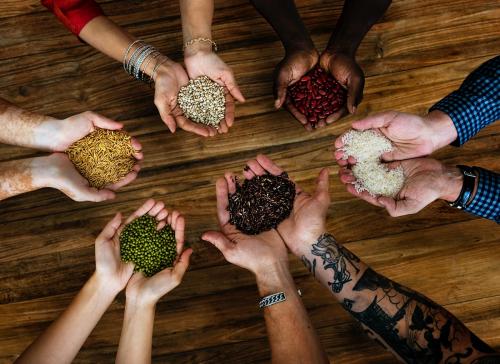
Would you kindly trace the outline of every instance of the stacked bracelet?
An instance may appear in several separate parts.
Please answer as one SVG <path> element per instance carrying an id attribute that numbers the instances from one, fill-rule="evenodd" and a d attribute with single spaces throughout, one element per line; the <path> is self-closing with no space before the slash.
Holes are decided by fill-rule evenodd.
<path id="1" fill-rule="evenodd" d="M 146 44 L 140 40 L 136 40 L 129 45 L 124 55 L 123 62 L 123 67 L 127 73 L 137 79 L 150 84 L 154 81 L 154 76 L 160 65 L 167 61 L 167 57 L 162 56 L 160 52 L 150 45 Z M 153 71 L 150 77 L 146 72 L 147 67 L 152 63 L 150 62 L 156 62 L 153 67 Z"/>

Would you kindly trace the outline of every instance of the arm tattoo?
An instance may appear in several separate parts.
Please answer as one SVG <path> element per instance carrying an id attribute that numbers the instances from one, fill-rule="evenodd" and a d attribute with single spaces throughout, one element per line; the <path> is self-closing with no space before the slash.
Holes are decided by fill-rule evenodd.
<path id="1" fill-rule="evenodd" d="M 348 268 L 348 266 L 352 266 L 357 274 L 359 270 L 355 263 L 359 263 L 359 259 L 353 254 L 343 247 L 338 245 L 337 244 L 333 236 L 329 234 L 324 234 L 319 237 L 316 243 L 312 245 L 311 253 L 316 256 L 320 257 L 322 259 L 324 271 L 329 269 L 333 270 L 333 274 L 332 281 L 328 283 L 334 293 L 338 293 L 341 292 L 345 284 L 351 281 L 351 273 Z"/>
<path id="2" fill-rule="evenodd" d="M 323 234 L 311 247 L 310 254 L 321 258 L 323 271 L 320 266 L 316 272 L 316 259 L 303 256 L 302 260 L 308 269 L 319 279 L 324 281 L 338 300 L 342 302 L 344 308 L 354 316 L 365 328 L 371 337 L 390 349 L 402 360 L 407 363 L 440 363 L 451 364 L 478 363 L 494 363 L 495 358 L 483 354 L 494 354 L 493 350 L 465 327 L 456 317 L 426 297 L 379 274 L 367 266 L 348 250 L 336 242 L 331 234 Z"/>

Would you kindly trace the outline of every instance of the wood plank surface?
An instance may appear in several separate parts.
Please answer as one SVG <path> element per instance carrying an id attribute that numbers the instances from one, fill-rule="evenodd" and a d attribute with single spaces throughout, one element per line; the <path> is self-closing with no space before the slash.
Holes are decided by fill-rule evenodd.
<path id="1" fill-rule="evenodd" d="M 333 139 L 348 128 L 354 117 L 348 117 L 327 128 L 308 133 L 285 111 L 274 111 L 271 90 L 273 69 L 284 53 L 272 29 L 245 0 L 217 0 L 212 34 L 221 47 L 220 55 L 233 69 L 248 102 L 236 107 L 236 124 L 227 135 L 204 139 L 181 131 L 171 135 L 157 115 L 150 88 L 129 78 L 119 65 L 77 40 L 36 0 L 8 0 L 0 3 L 0 96 L 27 109 L 61 118 L 90 109 L 120 121 L 144 146 L 145 160 L 138 180 L 122 189 L 115 200 L 98 204 L 73 202 L 57 191 L 45 189 L 0 202 L 0 363 L 9 363 L 64 310 L 94 268 L 93 244 L 96 236 L 114 212 L 131 213 L 146 197 L 158 198 L 187 215 L 187 240 L 195 251 L 190 269 L 181 285 L 158 303 L 153 344 L 153 363 L 266 363 L 271 358 L 262 314 L 256 306 L 258 295 L 252 274 L 226 263 L 219 252 L 199 239 L 203 231 L 216 228 L 214 183 L 226 170 L 241 171 L 245 161 L 259 153 L 267 153 L 307 190 L 313 188 L 318 171 L 325 166 L 331 167 L 331 204 L 327 228 L 361 258 L 385 275 L 422 292 L 452 312 L 496 350 L 500 350 L 500 229 L 496 224 L 453 209 L 438 201 L 418 214 L 395 219 L 383 211 L 349 195 L 338 180 L 331 152 Z M 500 53 L 500 9 L 496 0 L 396 0 L 362 42 L 357 57 L 367 76 L 364 97 L 356 118 L 387 109 L 424 113 L 435 102 L 459 86 L 466 75 L 483 62 Z M 313 322 L 333 363 L 395 363 L 393 357 L 367 338 L 357 324 L 307 272 L 298 260 L 291 256 L 291 268 Z M 101 0 L 100 4 L 111 18 L 137 36 L 153 44 L 180 62 L 182 41 L 178 3 L 165 1 Z M 500 122 L 487 127 L 462 148 L 446 147 L 434 156 L 448 164 L 473 164 L 500 172 Z M 113 363 L 116 352 L 124 306 L 124 295 L 119 295 L 85 344 L 75 363 Z M 343 2 L 330 0 L 298 0 L 297 6 L 319 50 L 323 48 L 341 11 Z M 40 155 L 37 151 L 0 144 L 0 161 L 15 160 Z"/>

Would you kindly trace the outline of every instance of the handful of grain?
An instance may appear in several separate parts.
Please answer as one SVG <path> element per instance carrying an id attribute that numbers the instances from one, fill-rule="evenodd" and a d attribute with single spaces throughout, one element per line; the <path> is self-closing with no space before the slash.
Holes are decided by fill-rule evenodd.
<path id="1" fill-rule="evenodd" d="M 168 267 L 172 266 L 177 256 L 176 247 L 175 233 L 171 227 L 167 225 L 159 231 L 156 229 L 157 223 L 156 219 L 149 215 L 143 215 L 124 227 L 119 238 L 121 259 L 126 262 L 133 262 L 135 266 L 135 271 L 141 271 L 147 278 Z"/>
<path id="2" fill-rule="evenodd" d="M 351 130 L 342 137 L 342 140 L 344 145 L 343 149 L 346 160 L 350 155 L 356 159 L 356 163 L 352 168 L 353 175 L 356 179 L 354 186 L 357 192 L 366 191 L 374 196 L 377 195 L 395 197 L 404 185 L 405 179 L 403 171 L 401 167 L 394 169 L 389 169 L 381 161 L 381 155 L 393 149 L 391 141 L 381 134 L 373 130 L 359 131 Z"/>
<path id="3" fill-rule="evenodd" d="M 289 217 L 293 207 L 296 192 L 294 183 L 288 179 L 287 173 L 277 176 L 269 174 L 258 176 L 246 181 L 241 185 L 237 182 L 235 193 L 229 196 L 229 204 L 228 209 L 230 213 L 230 223 L 234 225 L 241 231 L 246 234 L 253 235 L 276 228 L 282 221 Z"/>
<path id="4" fill-rule="evenodd" d="M 81 175 L 87 179 L 90 186 L 97 188 L 102 188 L 105 186 L 119 181 L 131 171 L 135 163 L 135 159 L 133 155 L 135 151 L 131 143 L 131 138 L 125 131 L 115 130 L 97 129 L 85 137 L 72 144 L 66 151 L 69 158 Z"/>
<path id="5" fill-rule="evenodd" d="M 188 85 L 181 88 L 178 94 L 177 101 L 185 116 L 193 121 L 217 128 L 220 122 L 225 117 L 225 96 L 223 87 L 216 83 L 206 76 L 201 76 L 193 80 L 190 80 Z"/>

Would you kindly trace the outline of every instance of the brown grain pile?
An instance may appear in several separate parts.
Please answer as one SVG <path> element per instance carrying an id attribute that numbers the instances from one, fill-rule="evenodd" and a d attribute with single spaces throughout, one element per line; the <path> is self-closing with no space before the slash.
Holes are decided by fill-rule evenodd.
<path id="1" fill-rule="evenodd" d="M 131 171 L 136 161 L 133 155 L 135 151 L 131 143 L 131 137 L 126 132 L 101 129 L 98 129 L 85 137 L 72 144 L 66 151 L 67 155 L 81 175 L 87 179 L 90 185 L 99 189 L 116 182 L 120 180 Z"/>

